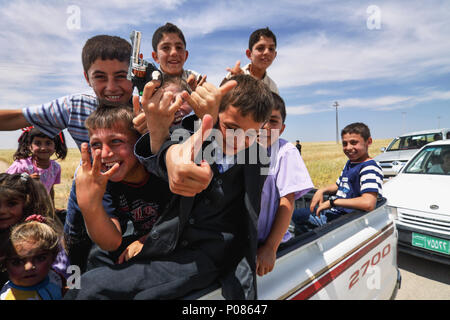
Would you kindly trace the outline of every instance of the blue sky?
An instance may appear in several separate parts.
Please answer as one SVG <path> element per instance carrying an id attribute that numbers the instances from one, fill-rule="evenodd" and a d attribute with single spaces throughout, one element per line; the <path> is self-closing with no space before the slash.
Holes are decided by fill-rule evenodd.
<path id="1" fill-rule="evenodd" d="M 218 85 L 226 73 L 226 67 L 232 67 L 238 59 L 244 66 L 248 61 L 245 54 L 250 33 L 255 29 L 268 26 L 277 36 L 278 56 L 267 72 L 278 85 L 287 106 L 287 127 L 282 137 L 291 141 L 335 141 L 335 109 L 332 104 L 338 100 L 339 129 L 352 122 L 361 121 L 368 124 L 375 139 L 390 138 L 403 132 L 450 126 L 450 1 L 300 1 L 292 0 L 270 1 L 262 0 L 230 1 L 137 0 L 63 1 L 59 0 L 33 1 L 6 1 L 0 0 L 0 109 L 13 109 L 43 103 L 70 93 L 89 91 L 82 74 L 81 51 L 86 39 L 98 34 L 118 35 L 128 40 L 131 30 L 139 30 L 143 33 L 142 48 L 144 58 L 151 61 L 151 37 L 157 27 L 169 21 L 179 26 L 185 34 L 189 56 L 185 67 L 207 75 L 210 82 Z M 20 131 L 1 132 L 1 148 L 15 148 Z"/>

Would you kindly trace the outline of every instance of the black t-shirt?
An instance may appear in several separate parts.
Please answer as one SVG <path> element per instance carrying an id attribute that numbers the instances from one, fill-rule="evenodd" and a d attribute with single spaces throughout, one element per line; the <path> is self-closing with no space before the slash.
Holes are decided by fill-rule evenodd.
<path id="1" fill-rule="evenodd" d="M 124 182 L 108 182 L 105 194 L 103 198 L 103 202 L 105 210 L 110 217 L 118 219 L 122 226 L 122 233 L 125 233 L 126 223 L 130 220 L 133 224 L 134 230 L 134 234 L 140 236 L 147 234 L 152 228 L 154 224 L 166 208 L 172 195 L 168 183 L 152 174 L 149 174 L 148 178 L 140 184 L 132 184 Z"/>

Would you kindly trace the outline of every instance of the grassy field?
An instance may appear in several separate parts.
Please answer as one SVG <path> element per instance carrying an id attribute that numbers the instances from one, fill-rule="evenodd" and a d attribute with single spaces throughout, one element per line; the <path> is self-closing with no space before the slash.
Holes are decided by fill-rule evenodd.
<path id="1" fill-rule="evenodd" d="M 302 155 L 315 187 L 319 188 L 335 182 L 347 160 L 346 156 L 343 154 L 341 145 L 336 144 L 336 142 L 316 142 L 314 143 L 302 142 Z M 59 162 L 62 168 L 62 179 L 61 184 L 55 186 L 55 200 L 56 208 L 65 208 L 66 206 L 72 183 L 73 174 L 80 161 L 80 154 L 78 149 L 70 149 L 65 160 Z M 370 156 L 374 157 L 380 153 L 380 147 L 387 146 L 391 139 L 385 139 L 383 140 L 375 140 L 369 150 Z M 0 161 L 12 164 L 12 156 L 15 150 L 0 150 Z"/>

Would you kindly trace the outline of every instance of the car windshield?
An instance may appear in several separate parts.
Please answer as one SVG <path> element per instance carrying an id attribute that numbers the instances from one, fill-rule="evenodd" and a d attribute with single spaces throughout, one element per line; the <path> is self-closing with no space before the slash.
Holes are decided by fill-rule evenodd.
<path id="1" fill-rule="evenodd" d="M 427 147 L 422 150 L 408 163 L 403 172 L 406 173 L 423 174 L 446 175 L 450 175 L 450 145 L 442 145 L 440 146 L 433 146 Z"/>
<path id="2" fill-rule="evenodd" d="M 394 139 L 388 147 L 386 151 L 393 151 L 413 149 L 419 149 L 423 146 L 431 142 L 438 140 L 442 140 L 442 133 L 431 133 L 429 134 L 423 134 L 407 136 L 398 137 Z"/>

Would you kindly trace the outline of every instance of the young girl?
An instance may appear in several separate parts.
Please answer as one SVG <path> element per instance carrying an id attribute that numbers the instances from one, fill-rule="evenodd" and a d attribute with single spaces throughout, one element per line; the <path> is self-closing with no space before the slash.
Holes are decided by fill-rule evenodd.
<path id="1" fill-rule="evenodd" d="M 0 293 L 0 300 L 58 300 L 62 298 L 66 284 L 63 276 L 52 270 L 52 264 L 56 258 L 59 251 L 59 243 L 61 238 L 62 230 L 52 218 L 34 214 L 25 219 L 25 222 L 18 224 L 12 228 L 9 243 L 6 254 L 5 265 L 9 276 L 9 280 L 3 287 Z"/>
<path id="2" fill-rule="evenodd" d="M 6 172 L 12 174 L 26 172 L 33 178 L 38 179 L 43 183 L 51 197 L 54 203 L 54 191 L 53 186 L 60 183 L 61 171 L 60 165 L 54 160 L 49 159 L 55 152 L 58 159 L 64 159 L 67 154 L 67 148 L 64 137 L 62 132 L 57 136 L 50 138 L 33 127 L 22 128 L 23 132 L 18 141 L 19 145 L 17 150 L 14 155 L 14 163 L 8 168 Z"/>
<path id="3" fill-rule="evenodd" d="M 16 225 L 22 222 L 29 216 L 35 213 L 39 213 L 43 216 L 52 218 L 62 226 L 58 219 L 55 217 L 53 205 L 48 193 L 43 185 L 30 177 L 27 173 L 17 174 L 0 173 L 0 263 L 4 259 L 7 250 L 11 228 Z M 66 275 L 65 273 L 69 264 L 68 259 L 62 245 L 53 267 L 57 270 Z M 8 279 L 8 275 L 4 271 L 0 270 L 0 286 L 4 284 Z"/>

